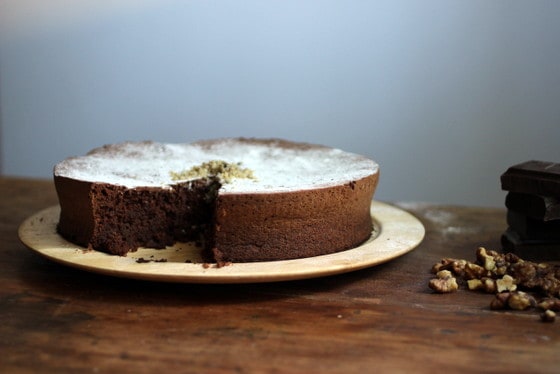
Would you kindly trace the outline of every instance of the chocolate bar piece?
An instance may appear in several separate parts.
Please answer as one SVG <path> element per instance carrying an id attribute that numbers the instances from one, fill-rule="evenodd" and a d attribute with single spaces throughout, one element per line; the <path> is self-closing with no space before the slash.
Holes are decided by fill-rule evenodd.
<path id="1" fill-rule="evenodd" d="M 521 213 L 533 219 L 545 221 L 560 220 L 560 198 L 512 192 L 509 192 L 506 196 L 505 204 L 508 209 Z"/>
<path id="2" fill-rule="evenodd" d="M 560 196 L 560 164 L 552 162 L 538 161 L 532 160 L 508 168 L 506 172 L 501 175 L 501 186 L 503 190 L 514 192 L 547 196 Z"/>
<path id="3" fill-rule="evenodd" d="M 519 235 L 521 239 L 546 240 L 556 240 L 560 242 L 560 220 L 550 221 L 546 222 L 539 220 L 533 219 L 520 213 L 508 209 L 507 216 L 507 222 L 510 228 L 516 231 Z"/>
<path id="4" fill-rule="evenodd" d="M 532 261 L 555 261 L 560 260 L 560 241 L 530 240 L 522 240 L 515 231 L 508 229 L 502 234 L 501 241 L 503 252 L 511 252 L 519 256 L 524 259 Z"/>

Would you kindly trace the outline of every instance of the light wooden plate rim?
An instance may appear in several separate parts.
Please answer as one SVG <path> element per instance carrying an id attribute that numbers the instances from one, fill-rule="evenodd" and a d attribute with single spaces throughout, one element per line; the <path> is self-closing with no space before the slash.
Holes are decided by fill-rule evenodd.
<path id="1" fill-rule="evenodd" d="M 378 265 L 399 257 L 415 249 L 422 241 L 425 235 L 425 228 L 418 219 L 408 212 L 390 204 L 372 200 L 371 213 L 374 228 L 371 238 L 356 248 L 332 254 L 299 259 L 249 263 L 236 263 L 218 268 L 213 264 L 204 264 L 200 262 L 184 262 L 189 258 L 195 258 L 200 249 L 189 243 L 180 243 L 162 250 L 143 248 L 124 257 L 86 249 L 69 242 L 57 234 L 56 230 L 60 209 L 58 205 L 41 210 L 23 221 L 18 230 L 19 237 L 23 244 L 33 251 L 53 261 L 72 267 L 91 272 L 120 277 L 151 281 L 185 283 L 251 283 L 270 282 L 305 279 L 344 273 Z"/>

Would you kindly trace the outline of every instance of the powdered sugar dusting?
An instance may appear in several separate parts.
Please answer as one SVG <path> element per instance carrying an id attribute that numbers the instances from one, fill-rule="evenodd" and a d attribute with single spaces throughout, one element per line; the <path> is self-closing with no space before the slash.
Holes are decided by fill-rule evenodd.
<path id="1" fill-rule="evenodd" d="M 438 230 L 445 236 L 450 235 L 456 235 L 472 233 L 476 231 L 473 227 L 461 225 L 456 225 L 458 223 L 457 215 L 447 211 L 438 208 L 433 206 L 424 212 L 424 217 L 430 221 L 434 224 L 438 226 Z"/>
<path id="2" fill-rule="evenodd" d="M 255 179 L 235 179 L 223 185 L 219 193 L 266 192 L 278 192 L 331 186 L 337 184 L 358 180 L 378 172 L 378 164 L 364 157 L 337 149 L 299 144 L 285 147 L 286 143 L 278 140 L 259 141 L 239 139 L 225 139 L 217 141 L 182 144 L 173 144 L 149 142 L 129 142 L 106 146 L 93 150 L 86 156 L 70 158 L 56 165 L 54 175 L 92 182 L 108 183 L 125 186 L 129 188 L 142 187 L 167 187 L 182 182 L 173 180 L 171 172 L 177 173 L 209 161 L 221 160 L 231 163 L 240 163 L 241 167 L 253 170 Z"/>

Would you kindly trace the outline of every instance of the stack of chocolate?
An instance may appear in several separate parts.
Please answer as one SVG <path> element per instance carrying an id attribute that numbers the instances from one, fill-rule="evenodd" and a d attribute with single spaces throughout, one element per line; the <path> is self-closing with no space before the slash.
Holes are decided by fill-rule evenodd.
<path id="1" fill-rule="evenodd" d="M 504 251 L 516 253 L 523 258 L 537 260 L 560 260 L 560 163 L 537 161 L 528 161 L 509 168 L 501 177 L 501 184 L 502 190 L 508 191 L 506 198 L 508 228 L 502 236 L 502 244 Z"/>

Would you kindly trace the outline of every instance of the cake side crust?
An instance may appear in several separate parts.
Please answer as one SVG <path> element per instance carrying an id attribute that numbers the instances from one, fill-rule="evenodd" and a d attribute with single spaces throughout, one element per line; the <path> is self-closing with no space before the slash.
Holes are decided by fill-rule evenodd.
<path id="1" fill-rule="evenodd" d="M 55 176 L 54 179 L 55 188 L 59 199 L 59 204 L 61 208 L 59 221 L 57 225 L 57 232 L 68 240 L 84 247 L 88 247 L 94 231 L 93 210 L 91 203 L 90 195 L 92 183 L 72 179 L 68 178 Z"/>
<path id="2" fill-rule="evenodd" d="M 372 234 L 371 201 L 378 182 L 379 173 L 341 186 L 278 194 L 231 194 L 219 196 L 216 206 L 216 218 L 213 249 L 214 255 L 218 262 L 244 262 L 267 261 L 303 258 L 332 253 L 352 248 L 366 241 Z"/>

